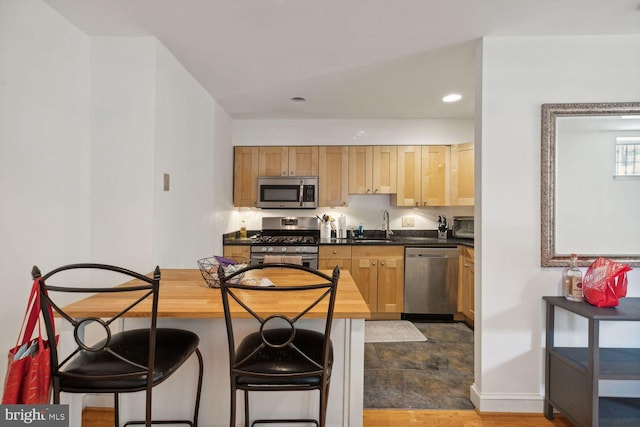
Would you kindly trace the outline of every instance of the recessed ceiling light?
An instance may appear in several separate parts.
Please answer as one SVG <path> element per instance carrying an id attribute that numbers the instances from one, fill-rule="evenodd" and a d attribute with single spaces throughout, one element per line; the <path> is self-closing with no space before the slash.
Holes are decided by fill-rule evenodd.
<path id="1" fill-rule="evenodd" d="M 462 97 L 460 94 L 453 93 L 445 96 L 442 99 L 443 102 L 447 102 L 447 103 L 459 101 Z"/>
<path id="2" fill-rule="evenodd" d="M 302 97 L 293 97 L 289 100 L 294 103 L 302 103 L 306 102 L 306 98 Z"/>

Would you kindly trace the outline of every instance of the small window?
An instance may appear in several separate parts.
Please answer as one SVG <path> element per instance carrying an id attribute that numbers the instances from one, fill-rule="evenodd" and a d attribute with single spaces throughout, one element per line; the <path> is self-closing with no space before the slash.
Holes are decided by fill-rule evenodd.
<path id="1" fill-rule="evenodd" d="M 625 176 L 640 177 L 640 137 L 616 137 L 616 159 L 615 176 Z"/>

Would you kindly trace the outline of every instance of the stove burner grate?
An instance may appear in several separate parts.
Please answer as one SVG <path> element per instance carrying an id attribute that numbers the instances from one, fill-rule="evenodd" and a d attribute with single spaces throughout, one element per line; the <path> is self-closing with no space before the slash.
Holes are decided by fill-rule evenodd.
<path id="1" fill-rule="evenodd" d="M 317 239 L 313 236 L 299 236 L 277 235 L 263 235 L 256 238 L 255 243 L 262 244 L 294 244 L 313 245 L 317 244 Z"/>

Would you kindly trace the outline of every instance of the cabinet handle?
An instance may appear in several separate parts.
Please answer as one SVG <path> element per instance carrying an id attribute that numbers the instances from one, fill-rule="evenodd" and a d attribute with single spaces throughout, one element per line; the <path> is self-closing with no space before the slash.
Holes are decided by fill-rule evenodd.
<path id="1" fill-rule="evenodd" d="M 381 261 L 380 263 L 383 267 L 384 265 L 384 261 Z"/>
<path id="2" fill-rule="evenodd" d="M 295 172 L 292 170 L 291 172 L 290 170 L 290 174 L 289 172 L 290 176 L 295 176 Z"/>
<path id="3" fill-rule="evenodd" d="M 464 267 L 467 268 L 469 267 L 469 264 L 468 263 L 464 263 Z"/>
<path id="4" fill-rule="evenodd" d="M 288 175 L 286 170 L 283 170 L 282 174 L 283 176 L 287 176 Z"/>
<path id="5" fill-rule="evenodd" d="M 420 207 L 419 202 L 415 202 L 415 205 L 419 207 L 419 205 Z"/>
<path id="6" fill-rule="evenodd" d="M 367 188 L 366 193 L 370 193 L 371 191 L 372 190 L 368 189 Z"/>
<path id="7" fill-rule="evenodd" d="M 333 254 L 337 254 L 337 251 L 335 250 L 333 250 Z"/>
<path id="8" fill-rule="evenodd" d="M 376 265 L 376 261 L 372 261 L 372 265 L 375 266 Z"/>
<path id="9" fill-rule="evenodd" d="M 377 193 L 378 191 L 378 189 L 376 189 L 375 188 L 374 193 Z"/>

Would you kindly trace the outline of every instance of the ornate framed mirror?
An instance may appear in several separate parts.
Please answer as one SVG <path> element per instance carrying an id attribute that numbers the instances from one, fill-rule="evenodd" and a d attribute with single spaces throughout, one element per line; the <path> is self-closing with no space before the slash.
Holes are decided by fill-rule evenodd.
<path id="1" fill-rule="evenodd" d="M 541 197 L 541 267 L 559 267 L 569 265 L 570 253 L 578 253 L 580 266 L 588 266 L 599 256 L 627 263 L 633 266 L 640 266 L 640 102 L 622 103 L 542 104 Z"/>

